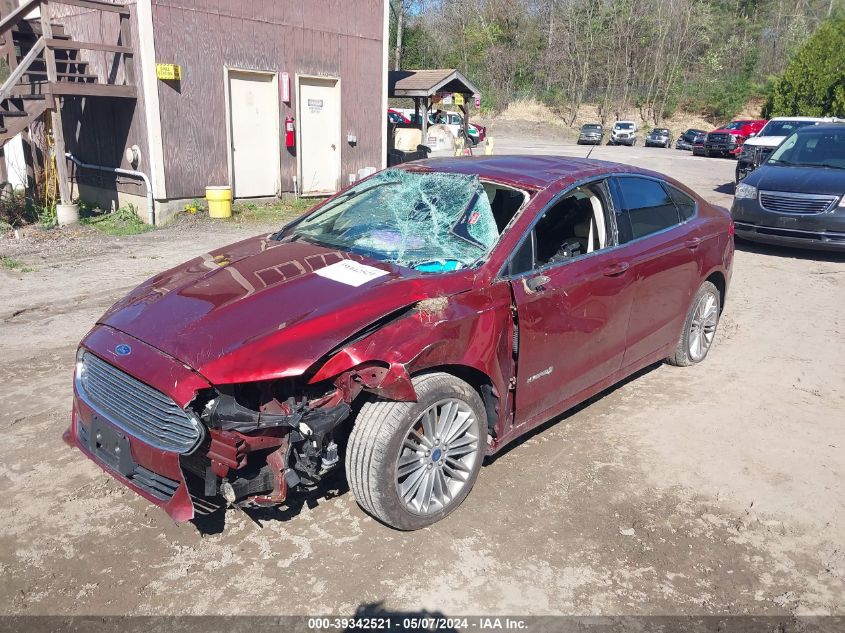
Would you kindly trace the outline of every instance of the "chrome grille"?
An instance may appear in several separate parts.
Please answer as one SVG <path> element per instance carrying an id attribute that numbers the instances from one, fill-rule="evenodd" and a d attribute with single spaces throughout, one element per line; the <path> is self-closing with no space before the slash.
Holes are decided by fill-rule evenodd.
<path id="1" fill-rule="evenodd" d="M 811 194 L 765 191 L 761 191 L 759 195 L 760 204 L 766 210 L 779 213 L 798 214 L 816 214 L 828 211 L 836 202 L 837 196 Z"/>
<path id="2" fill-rule="evenodd" d="M 203 434 L 200 422 L 192 418 L 171 399 L 162 393 L 136 379 L 90 353 L 84 351 L 81 363 L 81 371 L 77 372 L 77 387 L 82 397 L 94 408 L 127 433 L 156 448 L 177 453 L 187 453 L 197 445 Z"/>
<path id="3" fill-rule="evenodd" d="M 709 134 L 706 138 L 707 142 L 712 143 L 727 143 L 729 140 L 729 134 L 719 133 L 717 134 Z"/>

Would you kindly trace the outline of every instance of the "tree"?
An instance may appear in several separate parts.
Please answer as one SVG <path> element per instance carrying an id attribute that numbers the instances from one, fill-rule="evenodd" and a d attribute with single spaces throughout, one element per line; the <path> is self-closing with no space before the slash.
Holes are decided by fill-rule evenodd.
<path id="1" fill-rule="evenodd" d="M 834 116 L 845 117 L 845 16 L 827 19 L 798 52 L 774 86 L 765 110 L 767 116 Z"/>

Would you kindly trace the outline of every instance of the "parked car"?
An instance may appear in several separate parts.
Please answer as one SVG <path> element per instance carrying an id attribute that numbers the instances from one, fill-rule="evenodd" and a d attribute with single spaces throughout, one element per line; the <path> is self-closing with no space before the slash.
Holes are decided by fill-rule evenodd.
<path id="1" fill-rule="evenodd" d="M 657 147 L 670 148 L 672 144 L 672 138 L 670 130 L 666 128 L 655 128 L 645 137 L 645 147 L 653 146 Z"/>
<path id="2" fill-rule="evenodd" d="M 411 120 L 407 116 L 401 112 L 395 109 L 390 108 L 387 115 L 389 123 L 397 123 L 410 124 Z"/>
<path id="3" fill-rule="evenodd" d="M 430 123 L 447 125 L 450 129 L 456 138 L 461 138 L 463 127 L 463 116 L 459 113 L 443 111 L 438 111 L 430 117 Z M 469 122 L 467 126 L 467 131 L 470 141 L 474 146 L 486 139 L 486 128 Z"/>
<path id="4" fill-rule="evenodd" d="M 692 148 L 692 152 L 694 156 L 705 156 L 705 143 L 707 136 L 707 132 L 700 132 L 693 137 Z"/>
<path id="5" fill-rule="evenodd" d="M 735 179 L 737 183 L 760 165 L 784 139 L 797 129 L 810 125 L 837 121 L 833 118 L 791 117 L 778 117 L 772 119 L 753 137 L 746 140 L 739 155 L 736 168 Z"/>
<path id="6" fill-rule="evenodd" d="M 792 133 L 770 156 L 763 164 L 752 172 L 737 185 L 732 210 L 737 235 L 745 239 L 769 243 L 845 252 L 845 124 L 837 123 L 803 127 Z"/>
<path id="7" fill-rule="evenodd" d="M 628 165 L 560 157 L 502 157 L 432 159 L 380 172 L 351 186 L 272 234 L 263 234 L 204 254 L 148 280 L 107 311 L 84 338 L 77 354 L 71 424 L 65 438 L 112 476 L 181 522 L 194 517 L 194 498 L 205 504 L 278 505 L 301 489 L 312 487 L 344 462 L 350 489 L 365 512 L 398 529 L 418 529 L 441 519 L 457 508 L 471 490 L 484 459 L 535 427 L 641 369 L 663 359 L 680 367 L 703 361 L 712 343 L 731 276 L 733 245 L 730 216 L 673 179 Z"/>
<path id="8" fill-rule="evenodd" d="M 576 144 L 601 144 L 603 139 L 604 129 L 601 124 L 585 124 L 580 129 L 579 136 Z"/>
<path id="9" fill-rule="evenodd" d="M 708 133 L 705 143 L 705 153 L 706 157 L 723 156 L 729 156 L 734 157 L 738 156 L 745 140 L 760 131 L 766 123 L 766 120 L 735 120 L 724 126 Z"/>
<path id="10" fill-rule="evenodd" d="M 634 146 L 638 140 L 636 134 L 638 129 L 636 123 L 632 121 L 618 121 L 613 124 L 608 145 L 622 145 Z"/>
<path id="11" fill-rule="evenodd" d="M 687 130 L 679 136 L 676 142 L 676 149 L 683 150 L 693 150 L 693 143 L 697 135 L 704 135 L 707 133 L 703 130 L 693 129 L 692 128 Z"/>

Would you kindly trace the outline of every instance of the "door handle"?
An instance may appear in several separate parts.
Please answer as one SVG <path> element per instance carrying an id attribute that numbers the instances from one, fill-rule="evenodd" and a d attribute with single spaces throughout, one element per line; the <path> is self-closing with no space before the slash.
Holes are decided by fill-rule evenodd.
<path id="1" fill-rule="evenodd" d="M 528 293 L 531 294 L 545 290 L 545 285 L 550 282 L 550 278 L 545 275 L 539 275 L 525 281 L 525 286 Z"/>
<path id="2" fill-rule="evenodd" d="M 689 249 L 692 250 L 696 249 L 702 242 L 701 238 L 696 237 L 688 239 L 684 242 L 684 246 Z"/>
<path id="3" fill-rule="evenodd" d="M 614 264 L 607 267 L 602 271 L 604 275 L 609 277 L 616 276 L 620 275 L 629 269 L 630 265 L 626 262 L 620 262 L 615 264 Z"/>

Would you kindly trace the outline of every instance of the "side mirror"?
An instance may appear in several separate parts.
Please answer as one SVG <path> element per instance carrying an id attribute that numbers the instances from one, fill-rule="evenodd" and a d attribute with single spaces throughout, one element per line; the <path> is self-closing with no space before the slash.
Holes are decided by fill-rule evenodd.
<path id="1" fill-rule="evenodd" d="M 545 275 L 539 275 L 529 279 L 525 282 L 525 286 L 528 292 L 532 294 L 539 292 L 545 289 L 544 286 L 550 282 L 550 278 Z"/>

